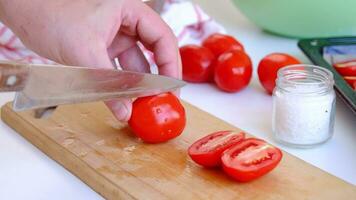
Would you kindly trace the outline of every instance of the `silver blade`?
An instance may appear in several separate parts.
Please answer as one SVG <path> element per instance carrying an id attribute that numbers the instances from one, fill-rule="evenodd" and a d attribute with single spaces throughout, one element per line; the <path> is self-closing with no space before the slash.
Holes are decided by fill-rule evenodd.
<path id="1" fill-rule="evenodd" d="M 185 85 L 184 81 L 179 80 L 163 76 L 150 74 L 116 70 L 112 69 L 105 69 L 61 66 L 43 65 L 31 65 L 26 85 L 22 91 L 17 93 L 14 102 L 13 109 L 19 111 L 29 109 L 40 108 L 66 104 L 106 100 L 122 98 L 132 98 L 153 95 L 169 91 L 173 91 Z"/>

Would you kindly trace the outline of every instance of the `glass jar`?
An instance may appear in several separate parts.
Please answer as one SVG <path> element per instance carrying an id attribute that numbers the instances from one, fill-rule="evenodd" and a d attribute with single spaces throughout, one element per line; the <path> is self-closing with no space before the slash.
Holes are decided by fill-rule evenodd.
<path id="1" fill-rule="evenodd" d="M 277 141 L 290 146 L 301 147 L 311 147 L 325 142 L 332 137 L 334 124 L 335 110 L 335 93 L 333 88 L 334 82 L 333 75 L 329 70 L 317 66 L 300 64 L 301 65 L 292 65 L 279 69 L 277 77 L 276 86 L 273 92 L 273 109 L 272 126 L 274 137 Z"/>

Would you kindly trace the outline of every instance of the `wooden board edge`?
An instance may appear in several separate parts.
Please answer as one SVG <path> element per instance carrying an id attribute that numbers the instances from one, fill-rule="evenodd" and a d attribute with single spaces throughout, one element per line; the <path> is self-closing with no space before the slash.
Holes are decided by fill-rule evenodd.
<path id="1" fill-rule="evenodd" d="M 105 177 L 97 174 L 94 169 L 89 166 L 83 161 L 70 152 L 48 137 L 43 134 L 32 134 L 41 131 L 32 126 L 27 126 L 28 124 L 19 114 L 12 110 L 10 101 L 1 107 L 1 114 L 0 116 L 3 122 L 13 129 L 31 143 L 43 152 L 49 157 L 64 167 L 90 187 L 95 191 L 102 196 L 107 199 L 136 199 L 125 191 L 117 187 L 109 180 Z M 16 123 L 17 124 L 16 128 L 11 124 Z M 21 120 L 14 121 L 15 118 Z M 34 137 L 38 137 L 35 141 Z M 64 156 L 68 159 L 63 159 Z M 34 131 L 27 131 L 32 129 Z M 99 182 L 105 184 L 98 184 Z M 96 181 L 100 179 L 100 181 Z"/>

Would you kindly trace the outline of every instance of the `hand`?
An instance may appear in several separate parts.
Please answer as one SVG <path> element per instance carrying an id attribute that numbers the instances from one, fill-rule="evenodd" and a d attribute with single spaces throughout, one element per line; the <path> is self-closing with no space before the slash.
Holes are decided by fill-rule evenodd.
<path id="1" fill-rule="evenodd" d="M 0 18 L 6 25 L 10 27 L 26 46 L 40 55 L 61 64 L 92 67 L 113 67 L 112 60 L 117 57 L 123 70 L 130 70 L 142 72 L 150 72 L 149 65 L 142 52 L 137 45 L 138 41 L 154 53 L 154 57 L 160 74 L 177 78 L 181 78 L 181 71 L 180 58 L 176 39 L 171 30 L 157 14 L 140 0 L 75 0 L 59 0 L 55 1 L 37 0 L 0 0 Z M 119 121 L 127 121 L 131 114 L 132 103 L 130 99 L 105 102 Z"/>

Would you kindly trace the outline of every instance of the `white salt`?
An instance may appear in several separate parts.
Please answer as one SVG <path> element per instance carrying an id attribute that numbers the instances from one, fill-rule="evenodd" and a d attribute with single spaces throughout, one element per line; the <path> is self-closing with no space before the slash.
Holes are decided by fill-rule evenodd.
<path id="1" fill-rule="evenodd" d="M 274 97 L 273 130 L 276 138 L 281 141 L 291 144 L 300 145 L 310 145 L 320 143 L 325 141 L 332 135 L 333 125 L 333 119 L 335 99 L 335 92 L 330 92 L 322 94 L 304 93 L 310 91 L 314 91 L 318 86 L 314 85 L 299 85 L 294 88 L 292 93 L 276 91 Z M 302 94 L 299 92 L 305 92 Z"/>

